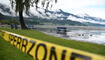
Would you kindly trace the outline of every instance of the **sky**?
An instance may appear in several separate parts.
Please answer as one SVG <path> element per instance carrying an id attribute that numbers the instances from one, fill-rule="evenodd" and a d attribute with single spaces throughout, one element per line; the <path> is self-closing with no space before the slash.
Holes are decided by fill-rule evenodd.
<path id="1" fill-rule="evenodd" d="M 55 5 L 53 9 L 55 10 L 60 9 L 64 10 L 64 11 L 76 14 L 87 14 L 91 16 L 104 18 L 105 20 L 105 0 L 58 0 L 58 3 Z"/>
<path id="2" fill-rule="evenodd" d="M 56 10 L 61 9 L 64 11 L 69 12 L 75 14 L 82 15 L 87 14 L 91 16 L 103 18 L 105 19 L 105 0 L 58 0 L 57 4 L 54 5 L 52 9 L 52 10 Z M 0 2 L 7 4 L 9 4 L 9 0 L 0 0 Z"/>

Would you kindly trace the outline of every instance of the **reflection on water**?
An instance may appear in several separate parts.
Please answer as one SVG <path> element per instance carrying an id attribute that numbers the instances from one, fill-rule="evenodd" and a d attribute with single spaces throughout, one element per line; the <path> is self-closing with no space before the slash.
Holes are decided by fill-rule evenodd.
<path id="1" fill-rule="evenodd" d="M 57 34 L 57 28 L 37 28 L 37 30 L 39 30 L 47 34 L 48 34 L 58 37 L 65 38 L 70 40 L 71 39 L 75 40 L 88 42 L 100 44 L 105 44 L 105 31 L 103 30 L 88 30 L 82 29 L 78 29 L 74 28 L 76 29 L 67 28 L 68 33 L 67 31 L 67 37 L 65 37 L 59 34 Z"/>
<path id="2" fill-rule="evenodd" d="M 69 32 L 67 32 L 67 34 L 69 37 L 70 38 L 76 40 L 89 42 L 101 44 L 105 44 L 105 31 L 93 30 L 72 30 Z"/>

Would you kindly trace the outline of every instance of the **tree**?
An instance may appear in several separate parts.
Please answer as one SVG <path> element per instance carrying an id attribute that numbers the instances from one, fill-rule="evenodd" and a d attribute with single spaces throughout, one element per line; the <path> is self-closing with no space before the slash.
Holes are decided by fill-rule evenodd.
<path id="1" fill-rule="evenodd" d="M 19 19 L 20 23 L 22 29 L 27 29 L 27 28 L 24 21 L 23 15 L 23 11 L 25 11 L 27 13 L 28 12 L 30 7 L 35 5 L 36 9 L 36 11 L 38 7 L 39 9 L 38 4 L 41 4 L 43 8 L 46 4 L 46 9 L 45 10 L 49 8 L 47 7 L 49 7 L 51 2 L 55 2 L 56 4 L 57 0 L 10 0 L 12 8 L 16 7 L 15 8 L 16 13 L 20 14 L 19 15 Z M 52 3 L 51 6 L 52 8 Z"/>

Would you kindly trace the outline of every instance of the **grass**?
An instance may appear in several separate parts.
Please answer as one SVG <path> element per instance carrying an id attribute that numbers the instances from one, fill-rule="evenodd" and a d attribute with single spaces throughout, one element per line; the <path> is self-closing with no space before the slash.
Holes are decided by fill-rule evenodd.
<path id="1" fill-rule="evenodd" d="M 0 60 L 35 60 L 33 58 L 22 52 L 15 47 L 14 47 L 9 43 L 4 40 L 0 37 Z"/>
<path id="2" fill-rule="evenodd" d="M 13 29 L 1 28 L 3 30 L 9 31 L 15 33 L 22 35 L 23 35 L 34 38 L 38 39 L 49 42 L 53 43 L 64 46 L 71 48 L 73 48 L 77 49 L 82 50 L 93 53 L 103 55 L 105 56 L 105 50 L 104 52 L 105 48 L 105 45 L 94 44 L 94 43 L 83 42 L 71 40 L 62 39 L 62 38 L 55 37 L 48 35 L 45 34 L 41 32 L 34 30 L 17 30 Z"/>

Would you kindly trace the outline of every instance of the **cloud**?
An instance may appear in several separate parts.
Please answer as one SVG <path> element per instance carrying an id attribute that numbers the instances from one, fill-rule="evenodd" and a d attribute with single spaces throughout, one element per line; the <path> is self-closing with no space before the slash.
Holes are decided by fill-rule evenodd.
<path id="1" fill-rule="evenodd" d="M 57 10 L 55 9 L 61 9 L 67 12 L 78 14 L 83 14 L 84 13 L 85 14 L 86 13 L 92 16 L 104 18 L 105 20 L 105 14 L 104 16 L 105 12 L 105 0 L 58 0 L 58 2 L 54 7 L 53 9 Z"/>
<path id="2" fill-rule="evenodd" d="M 61 7 L 66 8 L 79 8 L 92 5 L 105 5 L 104 1 L 105 3 L 105 0 L 58 0 L 57 6 L 55 7 L 59 7 L 63 8 Z"/>
<path id="3" fill-rule="evenodd" d="M 0 3 L 5 4 L 9 5 L 8 4 L 10 5 L 10 1 L 8 0 L 0 0 Z"/>
<path id="4" fill-rule="evenodd" d="M 76 14 L 85 14 L 86 13 L 92 16 L 104 18 L 105 20 L 105 0 L 58 0 L 58 2 L 55 6 L 54 4 L 52 11 L 53 10 L 61 9 L 67 12 L 73 13 Z M 2 2 L 4 4 L 8 4 L 6 5 L 10 6 L 10 4 L 9 0 L 0 0 L 0 4 Z"/>

